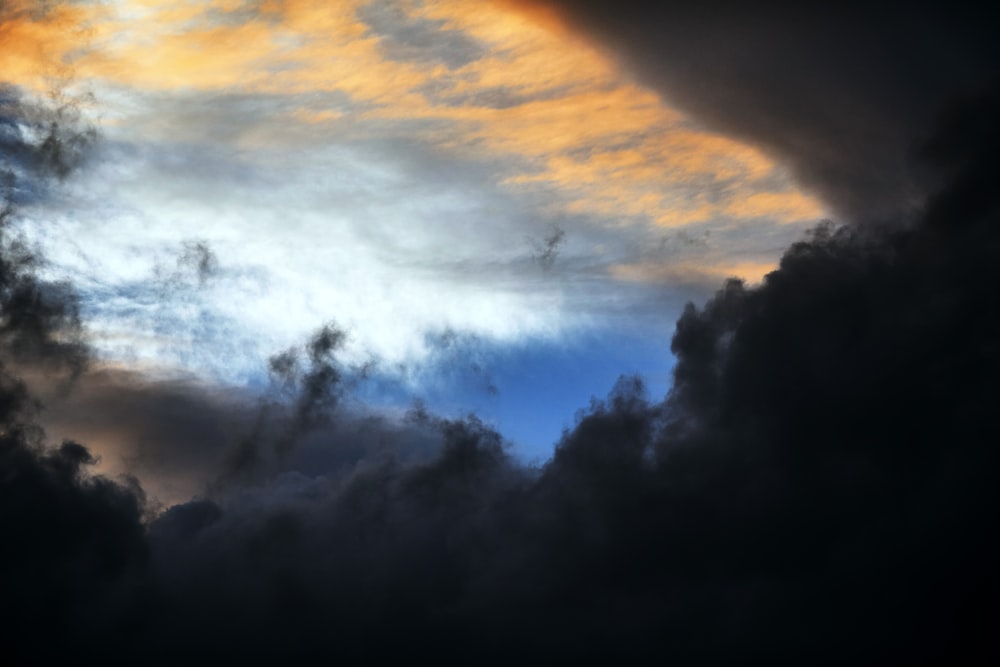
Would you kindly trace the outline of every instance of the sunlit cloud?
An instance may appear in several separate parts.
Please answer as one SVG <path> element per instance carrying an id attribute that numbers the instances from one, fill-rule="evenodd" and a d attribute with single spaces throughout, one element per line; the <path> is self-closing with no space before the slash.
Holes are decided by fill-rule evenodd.
<path id="1" fill-rule="evenodd" d="M 91 115 L 107 138 L 100 166 L 81 178 L 38 236 L 57 266 L 93 285 L 94 338 L 113 356 L 137 363 L 212 369 L 228 377 L 243 377 L 266 350 L 287 344 L 324 321 L 335 319 L 352 331 L 353 353 L 398 362 L 427 357 L 426 333 L 450 328 L 498 341 L 558 338 L 600 319 L 601 308 L 638 313 L 658 306 L 633 300 L 635 283 L 655 289 L 709 284 L 723 274 L 758 279 L 780 247 L 826 213 L 816 199 L 796 188 L 783 168 L 757 149 L 705 129 L 639 84 L 597 48 L 553 23 L 507 3 L 272 0 L 124 0 L 99 4 L 82 3 L 4 24 L 19 81 L 60 67 L 74 75 L 69 90 L 95 93 Z M 217 281 L 184 297 L 157 297 L 155 272 L 188 239 L 202 239 L 219 253 L 222 267 Z M 666 254 L 651 252 L 668 232 L 700 234 L 717 230 L 710 252 L 687 243 Z M 556 228 L 567 235 L 558 260 L 539 265 L 537 245 Z M 767 243 L 748 241 L 764 233 Z"/>
<path id="2" fill-rule="evenodd" d="M 73 61 L 83 75 L 142 92 L 169 91 L 236 92 L 244 94 L 298 96 L 302 102 L 287 120 L 338 125 L 330 131 L 364 133 L 366 123 L 389 120 L 405 126 L 406 135 L 462 153 L 486 151 L 512 159 L 503 180 L 511 187 L 545 188 L 570 212 L 591 211 L 610 218 L 633 217 L 669 227 L 721 216 L 740 218 L 772 215 L 789 222 L 820 218 L 824 211 L 812 197 L 786 191 L 792 187 L 780 168 L 754 148 L 698 129 L 652 93 L 637 86 L 600 53 L 564 32 L 555 32 L 502 4 L 449 2 L 317 2 L 290 0 L 251 5 L 232 2 L 125 2 L 107 18 L 93 21 L 92 49 Z M 307 97 L 336 90 L 350 100 L 349 114 Z M 706 188 L 714 190 L 711 203 L 698 200 Z M 449 46 L 459 52 L 449 59 L 444 52 Z M 417 42 L 393 49 L 408 38 Z M 380 24 L 381 33 L 363 19 Z M 754 194 L 753 205 L 741 204 Z"/>

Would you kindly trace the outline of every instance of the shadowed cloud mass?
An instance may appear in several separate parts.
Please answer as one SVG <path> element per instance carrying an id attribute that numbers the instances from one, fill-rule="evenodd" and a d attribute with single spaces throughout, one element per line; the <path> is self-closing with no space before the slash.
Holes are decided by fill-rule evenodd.
<path id="1" fill-rule="evenodd" d="M 829 161 L 810 149 L 832 136 L 796 116 L 775 115 L 803 138 L 802 154 L 754 124 L 755 140 L 787 158 L 802 178 L 857 222 L 821 225 L 784 251 L 778 267 L 754 286 L 728 279 L 709 301 L 684 309 L 670 343 L 677 360 L 667 397 L 649 396 L 639 378 L 623 377 L 605 398 L 580 411 L 546 463 L 529 467 L 510 455 L 503 436 L 476 416 L 448 420 L 418 406 L 403 415 L 369 415 L 350 403 L 349 367 L 336 358 L 345 334 L 331 325 L 270 362 L 279 418 L 274 422 L 253 398 L 199 391 L 183 382 L 158 386 L 128 375 L 81 373 L 74 291 L 49 287 L 36 273 L 30 250 L 5 237 L 2 251 L 0 417 L 0 616 L 16 664 L 59 664 L 85 656 L 111 663 L 371 661 L 425 657 L 472 662 L 655 661 L 670 662 L 987 663 L 995 660 L 998 538 L 997 421 L 1000 322 L 993 268 L 1000 249 L 998 94 L 979 77 L 966 88 L 953 78 L 933 110 L 899 114 L 899 130 L 914 137 L 881 144 L 882 161 L 845 139 Z M 273 451 L 253 475 L 220 483 L 208 475 L 198 497 L 158 508 L 135 479 L 114 480 L 89 471 L 96 457 L 75 440 L 49 444 L 29 385 L 46 370 L 74 374 L 87 411 L 111 411 L 124 395 L 136 406 L 123 440 L 149 427 L 145 452 L 193 473 L 223 475 L 242 436 L 260 432 Z M 889 87 L 853 86 L 855 69 L 815 69 L 823 100 L 849 99 L 891 115 L 906 104 L 908 80 L 897 70 L 904 57 L 870 52 L 863 38 L 852 58 L 867 58 Z M 717 59 L 718 86 L 749 97 L 798 90 L 802 73 L 765 58 L 757 63 Z M 942 41 L 926 52 L 992 74 L 979 25 L 941 14 Z M 578 4 L 584 26 L 596 15 L 620 19 L 637 31 L 630 43 L 651 68 L 653 26 L 671 24 L 660 14 L 604 14 L 605 4 Z M 173 442 L 157 433 L 182 412 L 219 427 L 192 430 L 192 443 Z M 726 35 L 757 43 L 757 24 L 737 10 L 717 14 Z M 889 13 L 847 15 L 860 35 L 883 34 Z M 177 266 L 195 270 L 214 253 L 192 241 Z M 29 157 L 44 150 L 25 133 L 13 133 L 9 151 Z M 538 246 L 557 266 L 564 232 L 558 226 Z M 21 103 L 13 96 L 0 127 L 22 128 Z M 917 4 L 912 25 L 929 26 L 930 10 Z M 54 411 L 72 423 L 72 393 Z M 691 45 L 688 62 L 717 57 Z M 15 175 L 44 181 L 52 170 Z M 741 67 L 769 75 L 757 84 Z M 899 173 L 909 159 L 921 177 Z M 698 243 L 696 237 L 675 237 L 664 243 Z M 765 117 L 770 101 L 747 111 Z M 170 410 L 171 391 L 184 409 Z M 803 47 L 803 62 L 819 56 Z"/>

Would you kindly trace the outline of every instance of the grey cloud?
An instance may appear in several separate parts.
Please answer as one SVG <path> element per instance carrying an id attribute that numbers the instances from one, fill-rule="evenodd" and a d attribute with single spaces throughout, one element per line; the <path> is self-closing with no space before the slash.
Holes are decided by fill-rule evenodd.
<path id="1" fill-rule="evenodd" d="M 3 199 L 8 204 L 22 205 L 37 202 L 48 196 L 49 177 L 65 178 L 86 159 L 97 132 L 82 121 L 72 101 L 54 107 L 27 101 L 16 87 L 0 82 L 0 175 Z"/>
<path id="2" fill-rule="evenodd" d="M 52 110 L 24 100 L 16 89 L 0 86 L 0 171 L 7 187 L 0 193 L 0 347 L 0 372 L 7 372 L 5 364 L 28 364 L 57 369 L 68 369 L 72 378 L 82 372 L 87 360 L 75 290 L 69 283 L 43 280 L 36 275 L 45 260 L 18 228 L 19 207 L 27 203 L 37 204 L 48 196 L 51 181 L 64 178 L 86 158 L 86 149 L 94 138 L 93 130 L 80 123 L 78 117 L 67 108 Z"/>
<path id="3" fill-rule="evenodd" d="M 319 402 L 316 397 L 318 380 L 315 369 L 304 374 L 312 383 L 292 390 L 290 394 L 275 394 L 208 383 L 191 377 L 155 378 L 133 372 L 103 369 L 79 376 L 72 392 L 64 392 L 44 378 L 29 374 L 25 379 L 46 407 L 38 419 L 55 439 L 72 437 L 85 441 L 102 459 L 102 470 L 111 476 L 127 474 L 141 480 L 151 500 L 170 504 L 232 487 L 236 481 L 261 480 L 286 471 L 303 470 L 335 479 L 351 472 L 361 462 L 393 457 L 404 462 L 429 458 L 439 445 L 433 433 L 421 431 L 348 399 L 342 406 Z M 354 380 L 348 376 L 343 383 L 350 388 Z M 332 383 L 331 390 L 348 391 Z"/>
<path id="4" fill-rule="evenodd" d="M 677 360 L 674 388 L 664 401 L 648 397 L 639 379 L 623 377 L 608 396 L 580 412 L 545 465 L 527 469 L 508 456 L 502 436 L 474 417 L 447 421 L 418 408 L 407 421 L 345 421 L 354 450 L 338 475 L 288 458 L 251 483 L 219 489 L 151 518 L 140 486 L 85 473 L 96 457 L 76 441 L 45 449 L 24 382 L 0 372 L 0 517 L 3 599 L 0 616 L 14 660 L 58 663 L 98 654 L 106 663 L 205 661 L 252 664 L 330 660 L 389 662 L 427 657 L 448 661 L 792 663 L 818 659 L 838 664 L 995 662 L 999 497 L 995 481 L 1000 320 L 993 287 L 998 241 L 998 97 L 989 95 L 956 103 L 926 152 L 953 175 L 949 186 L 929 192 L 920 224 L 904 227 L 823 226 L 787 250 L 778 269 L 756 288 L 728 280 L 708 303 L 684 311 L 671 344 Z M 339 338 L 322 330 L 303 353 L 322 368 Z M 150 424 L 168 424 L 176 409 L 150 392 Z M 431 443 L 429 455 L 405 460 L 385 443 Z M 315 435 L 335 450 L 338 414 Z"/>
<path id="5" fill-rule="evenodd" d="M 536 254 L 535 258 L 543 269 L 547 271 L 551 270 L 554 266 L 559 253 L 559 249 L 565 238 L 566 234 L 565 230 L 559 227 L 554 227 L 550 234 L 546 235 L 540 243 L 532 241 Z"/>
<path id="6" fill-rule="evenodd" d="M 454 92 L 457 77 L 445 76 L 436 77 L 416 88 L 436 105 L 459 107 L 479 107 L 491 109 L 507 109 L 534 102 L 556 99 L 566 94 L 569 89 L 557 86 L 541 91 L 536 91 L 529 94 L 508 86 L 478 87 L 470 92 L 458 93 Z"/>
<path id="7" fill-rule="evenodd" d="M 757 288 L 728 280 L 707 304 L 686 308 L 670 344 L 678 360 L 667 400 L 650 399 L 637 379 L 623 378 L 606 398 L 581 411 L 545 466 L 525 469 L 507 454 L 502 436 L 474 417 L 449 421 L 416 409 L 408 420 L 352 419 L 338 412 L 250 483 L 218 489 L 154 516 L 141 486 L 91 473 L 97 457 L 74 439 L 47 447 L 35 399 L 8 359 L 28 368 L 65 367 L 65 331 L 74 311 L 72 291 L 46 288 L 36 275 L 37 260 L 8 236 L 0 246 L 3 364 L 0 371 L 0 623 L 13 664 L 62 664 L 83 658 L 114 663 L 388 661 L 673 663 L 995 664 L 1000 519 L 998 390 L 1000 322 L 994 276 L 1000 245 L 998 95 L 992 93 L 956 99 L 920 151 L 943 186 L 924 190 L 917 220 L 909 219 L 908 176 L 877 171 L 899 164 L 870 163 L 839 192 L 836 167 L 858 162 L 852 140 L 813 174 L 826 196 L 863 218 L 902 209 L 909 225 L 822 227 L 784 252 L 779 268 Z M 239 434 L 243 424 L 216 426 L 232 410 L 215 396 L 180 384 L 143 388 L 110 376 L 80 396 L 97 413 L 147 437 L 146 455 L 180 456 L 184 468 L 221 455 L 219 440 Z M 751 98 L 771 92 L 770 78 L 817 57 L 809 45 L 801 62 L 728 60 L 688 45 L 691 60 L 734 66 Z M 819 67 L 816 75 L 864 108 L 881 109 L 882 92 Z M 323 371 L 339 337 L 321 332 L 302 356 Z M 787 140 L 806 152 L 796 164 L 808 179 L 816 128 L 808 122 Z M 747 33 L 727 32 L 725 44 L 759 41 L 755 16 L 742 9 L 725 20 L 747 19 Z M 871 66 L 877 76 L 899 65 L 893 52 Z M 872 33 L 860 27 L 857 52 L 871 56 Z M 954 46 L 949 15 L 943 15 L 941 46 Z M 893 186 L 869 200 L 874 181 Z M 779 42 L 805 38 L 768 31 Z M 903 130 L 916 120 L 902 112 Z"/>
<path id="8" fill-rule="evenodd" d="M 458 30 L 446 29 L 444 21 L 436 21 L 411 17 L 400 2 L 392 1 L 369 2 L 359 9 L 358 15 L 381 40 L 381 45 L 387 57 L 391 59 L 429 64 L 443 64 L 452 69 L 457 69 L 488 54 L 487 47 Z"/>
<path id="9" fill-rule="evenodd" d="M 191 240 L 183 242 L 183 249 L 177 259 L 177 267 L 183 271 L 190 271 L 196 279 L 199 286 L 204 287 L 206 283 L 218 273 L 219 269 L 218 258 L 207 242 Z"/>

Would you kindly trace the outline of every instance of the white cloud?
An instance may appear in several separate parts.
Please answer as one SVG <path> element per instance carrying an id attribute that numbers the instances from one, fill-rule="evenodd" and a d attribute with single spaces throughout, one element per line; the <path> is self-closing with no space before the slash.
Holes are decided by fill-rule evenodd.
<path id="1" fill-rule="evenodd" d="M 730 267 L 772 261 L 801 227 L 765 223 L 756 218 L 789 208 L 791 219 L 812 205 L 787 189 L 781 170 L 751 148 L 695 129 L 654 95 L 628 82 L 600 53 L 534 26 L 510 11 L 473 12 L 462 2 L 326 10 L 308 2 L 279 20 L 252 11 L 221 14 L 198 2 L 179 8 L 163 2 L 145 19 L 125 2 L 97 34 L 95 52 L 77 61 L 85 86 L 93 90 L 104 136 L 96 159 L 30 229 L 52 261 L 51 272 L 80 286 L 95 345 L 112 361 L 193 371 L 227 381 L 245 381 L 261 373 L 266 355 L 303 341 L 311 331 L 332 320 L 350 333 L 347 354 L 356 361 L 375 356 L 389 366 L 432 359 L 427 336 L 447 330 L 501 344 L 561 338 L 592 327 L 629 327 L 649 315 L 671 321 L 663 306 L 712 287 L 704 279 Z M 207 282 L 178 278 L 178 256 L 190 241 L 203 241 L 218 257 L 218 270 Z M 760 188 L 767 193 L 751 207 L 730 205 Z M 689 231 L 700 244 L 682 239 L 666 223 Z M 545 238 L 561 239 L 546 252 Z"/>
<path id="2" fill-rule="evenodd" d="M 302 341 L 311 331 L 331 319 L 350 331 L 349 355 L 358 359 L 372 355 L 390 364 L 420 361 L 427 353 L 426 334 L 448 328 L 503 342 L 556 336 L 573 325 L 574 316 L 563 307 L 565 287 L 533 265 L 529 230 L 544 223 L 530 220 L 530 210 L 489 184 L 484 175 L 410 146 L 403 153 L 373 144 L 335 145 L 285 154 L 274 149 L 238 152 L 212 145 L 118 142 L 114 127 L 107 129 L 103 151 L 92 168 L 72 182 L 54 209 L 45 210 L 33 232 L 51 261 L 53 275 L 70 278 L 81 287 L 97 347 L 110 357 L 154 365 L 179 366 L 235 381 L 263 368 L 260 360 L 276 350 Z M 168 285 L 185 241 L 202 240 L 218 257 L 219 271 L 205 284 Z"/>

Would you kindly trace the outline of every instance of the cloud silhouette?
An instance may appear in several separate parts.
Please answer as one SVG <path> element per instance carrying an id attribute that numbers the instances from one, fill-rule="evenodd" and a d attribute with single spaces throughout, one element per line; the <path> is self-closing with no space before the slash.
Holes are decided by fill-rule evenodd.
<path id="1" fill-rule="evenodd" d="M 875 219 L 896 212 L 895 225 L 823 225 L 784 252 L 779 267 L 754 288 L 731 279 L 701 308 L 691 304 L 680 318 L 671 345 L 677 359 L 673 387 L 664 401 L 648 397 L 639 379 L 623 377 L 609 395 L 581 411 L 543 467 L 525 467 L 507 453 L 503 437 L 478 418 L 442 419 L 417 408 L 403 421 L 373 420 L 366 431 L 338 410 L 343 374 L 334 356 L 344 337 L 335 327 L 322 328 L 303 349 L 273 357 L 270 370 L 290 394 L 286 404 L 302 439 L 350 432 L 359 443 L 349 465 L 328 469 L 290 455 L 249 481 L 220 487 L 154 515 L 137 484 L 86 473 L 94 454 L 74 441 L 47 447 L 29 389 L 5 364 L 0 373 L 0 546 L 1 619 L 16 664 L 51 664 L 94 655 L 109 663 L 190 661 L 265 664 L 323 659 L 376 662 L 417 657 L 484 662 L 637 661 L 717 662 L 958 663 L 995 659 L 999 492 L 995 482 L 1000 324 L 993 275 L 1000 246 L 998 96 L 988 92 L 952 98 L 909 155 L 921 156 L 929 176 L 916 214 L 908 187 L 890 188 L 870 200 L 863 176 L 837 191 L 834 166 L 854 162 L 869 175 L 898 159 L 872 164 L 847 141 L 813 181 L 846 210 L 869 200 Z M 5 289 L 0 299 L 5 355 L 26 365 L 64 359 L 62 335 L 73 291 L 63 290 L 62 311 L 40 298 L 9 298 Z M 5 285 L 41 286 L 16 244 L 0 244 Z M 371 447 L 382 439 L 418 443 L 427 455 L 407 458 L 407 447 Z M 885 24 L 879 15 L 857 28 L 863 37 Z M 885 182 L 898 185 L 909 178 L 886 172 Z M 843 79 L 820 68 L 834 90 Z"/>

